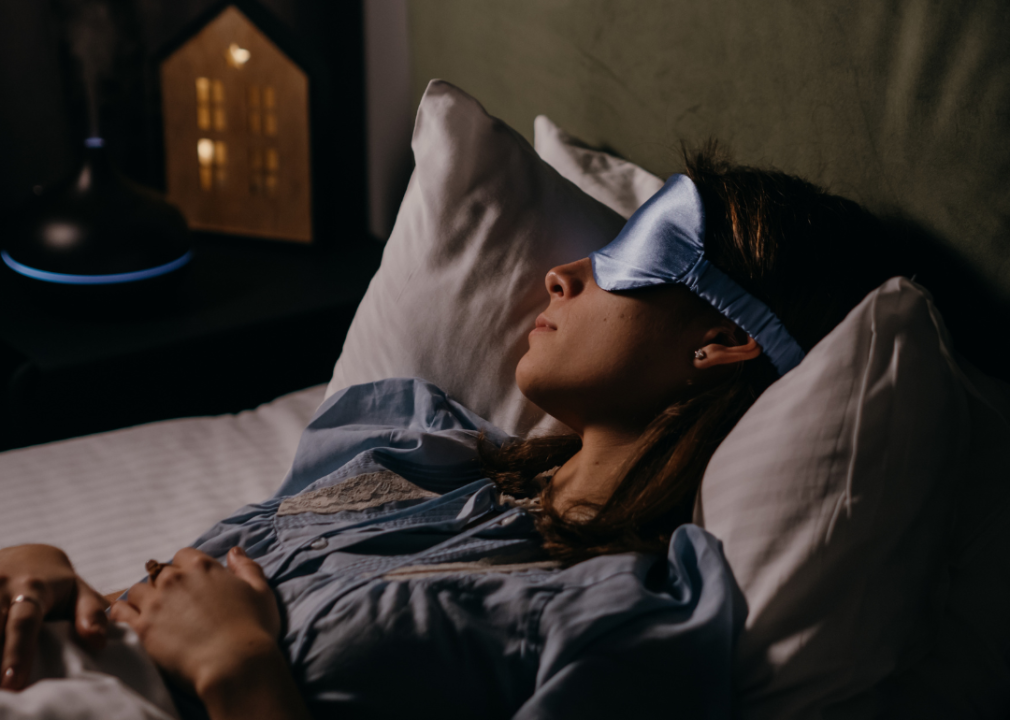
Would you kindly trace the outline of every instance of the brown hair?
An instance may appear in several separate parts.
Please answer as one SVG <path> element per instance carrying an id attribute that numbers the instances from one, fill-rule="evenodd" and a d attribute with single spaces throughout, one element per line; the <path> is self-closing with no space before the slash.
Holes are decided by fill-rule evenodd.
<path id="1" fill-rule="evenodd" d="M 774 312 L 806 352 L 835 327 L 866 294 L 897 272 L 896 253 L 886 241 L 880 223 L 856 203 L 830 194 L 808 182 L 785 173 L 733 165 L 712 141 L 700 153 L 685 153 L 686 173 L 698 186 L 706 208 L 705 256 Z M 561 513 L 553 506 L 550 484 L 545 489 L 542 474 L 570 459 L 582 446 L 578 436 L 532 437 L 498 448 L 483 440 L 477 444 L 484 470 L 504 492 L 521 498 L 541 495 L 543 508 L 536 521 L 548 554 L 563 561 L 575 562 L 601 554 L 631 551 L 663 553 L 675 528 L 690 520 L 695 497 L 710 456 L 754 401 L 778 377 L 768 360 L 764 356 L 738 365 L 730 377 L 666 408 L 645 430 L 610 499 L 600 506 L 583 505 Z"/>

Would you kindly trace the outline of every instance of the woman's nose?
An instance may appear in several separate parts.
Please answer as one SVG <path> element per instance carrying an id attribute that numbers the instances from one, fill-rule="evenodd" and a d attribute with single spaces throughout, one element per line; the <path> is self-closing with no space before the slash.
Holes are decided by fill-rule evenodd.
<path id="1" fill-rule="evenodd" d="M 548 271 L 545 278 L 545 285 L 552 298 L 570 298 L 581 293 L 585 285 L 586 273 L 591 271 L 591 264 L 588 257 L 578 261 L 555 267 Z"/>

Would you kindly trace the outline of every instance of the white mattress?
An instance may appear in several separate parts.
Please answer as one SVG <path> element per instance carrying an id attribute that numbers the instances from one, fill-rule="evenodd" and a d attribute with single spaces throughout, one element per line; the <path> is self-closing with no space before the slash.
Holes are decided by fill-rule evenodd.
<path id="1" fill-rule="evenodd" d="M 258 408 L 233 415 L 169 420 L 90 436 L 0 453 L 0 547 L 24 543 L 46 543 L 66 549 L 79 574 L 102 593 L 126 588 L 143 576 L 147 559 L 169 560 L 177 549 L 190 544 L 212 524 L 247 503 L 261 501 L 274 492 L 288 470 L 301 433 L 323 398 L 325 386 L 321 385 L 280 397 Z"/>

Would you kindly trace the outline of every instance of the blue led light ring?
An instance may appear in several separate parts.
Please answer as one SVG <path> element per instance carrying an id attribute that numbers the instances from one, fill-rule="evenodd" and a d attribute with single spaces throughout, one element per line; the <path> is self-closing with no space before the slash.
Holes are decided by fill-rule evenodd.
<path id="1" fill-rule="evenodd" d="M 7 251 L 3 250 L 0 255 L 6 265 L 19 274 L 34 279 L 52 283 L 74 285 L 104 285 L 128 283 L 149 279 L 167 274 L 183 267 L 192 259 L 192 252 L 188 251 L 178 259 L 162 265 L 144 270 L 131 272 L 99 275 L 83 275 L 58 273 L 36 269 L 18 262 L 11 257 Z"/>

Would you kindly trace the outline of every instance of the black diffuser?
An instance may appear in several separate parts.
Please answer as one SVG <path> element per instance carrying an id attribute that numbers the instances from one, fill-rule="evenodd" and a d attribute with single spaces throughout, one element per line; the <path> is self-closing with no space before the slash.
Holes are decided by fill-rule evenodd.
<path id="1" fill-rule="evenodd" d="M 115 169 L 100 138 L 90 138 L 85 143 L 85 162 L 76 177 L 33 198 L 12 217 L 7 229 L 5 246 L 0 254 L 5 264 L 17 274 L 32 281 L 28 284 L 49 293 L 74 294 L 81 296 L 120 296 L 166 286 L 191 259 L 188 227 L 181 213 L 156 193 L 131 182 Z"/>

